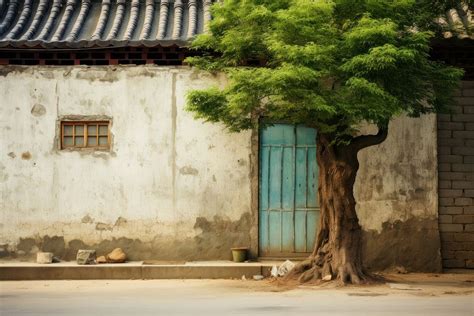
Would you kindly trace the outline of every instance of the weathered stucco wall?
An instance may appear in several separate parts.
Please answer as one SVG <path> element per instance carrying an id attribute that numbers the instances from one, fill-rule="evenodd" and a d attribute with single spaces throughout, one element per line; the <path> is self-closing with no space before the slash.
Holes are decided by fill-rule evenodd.
<path id="1" fill-rule="evenodd" d="M 388 137 L 382 144 L 364 149 L 358 155 L 360 166 L 355 185 L 355 195 L 357 202 L 357 211 L 363 231 L 364 244 L 363 251 L 366 266 L 376 270 L 398 265 L 410 271 L 441 271 L 440 244 L 438 222 L 437 190 L 438 186 L 437 166 L 436 118 L 434 114 L 419 118 L 398 117 L 390 123 Z"/>
<path id="2" fill-rule="evenodd" d="M 171 259 L 228 258 L 230 246 L 249 245 L 250 209 L 250 184 L 249 177 L 250 133 L 229 134 L 220 125 L 204 124 L 184 111 L 185 93 L 189 89 L 224 83 L 224 77 L 199 74 L 188 68 L 138 67 L 3 67 L 0 78 L 0 115 L 1 141 L 0 180 L 2 225 L 0 243 L 4 245 L 3 255 L 13 251 L 18 255 L 33 253 L 39 249 L 50 250 L 65 258 L 73 258 L 77 248 L 94 247 L 100 252 L 115 246 L 122 246 L 132 259 L 161 258 Z M 105 115 L 112 118 L 113 145 L 111 152 L 72 152 L 59 150 L 56 140 L 56 120 L 62 115 Z"/>
<path id="3" fill-rule="evenodd" d="M 194 120 L 184 109 L 186 90 L 226 83 L 224 77 L 199 73 L 187 67 L 126 66 L 94 67 L 31 67 L 9 66 L 0 68 L 0 171 L 1 213 L 0 256 L 31 258 L 37 250 L 52 251 L 66 259 L 73 259 L 78 248 L 94 248 L 101 252 L 109 251 L 114 247 L 121 247 L 134 259 L 228 259 L 230 246 L 250 246 L 257 249 L 258 169 L 256 133 L 227 134 L 222 126 Z M 410 270 L 435 271 L 440 268 L 437 215 L 436 131 L 435 118 L 429 115 L 421 119 L 400 118 L 391 123 L 389 139 L 381 145 L 362 151 L 359 156 L 361 165 L 356 185 L 357 209 L 364 232 L 366 265 L 374 269 L 384 269 L 394 265 L 403 266 Z M 58 149 L 56 130 L 57 118 L 66 115 L 104 115 L 112 118 L 113 145 L 110 152 L 66 152 Z"/>

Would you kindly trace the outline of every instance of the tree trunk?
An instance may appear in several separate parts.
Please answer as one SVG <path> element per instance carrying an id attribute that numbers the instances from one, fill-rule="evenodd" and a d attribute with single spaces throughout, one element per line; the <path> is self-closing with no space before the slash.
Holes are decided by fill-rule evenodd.
<path id="1" fill-rule="evenodd" d="M 377 135 L 361 136 L 353 139 L 349 145 L 332 145 L 332 139 L 330 135 L 318 134 L 317 145 L 317 161 L 319 168 L 319 186 L 318 193 L 320 208 L 320 215 L 319 230 L 317 235 L 313 252 L 309 258 L 295 267 L 287 277 L 291 278 L 298 277 L 301 282 L 305 282 L 315 279 L 321 279 L 327 281 L 336 279 L 343 283 L 351 283 L 355 284 L 366 283 L 374 280 L 369 274 L 365 273 L 362 266 L 361 249 L 361 230 L 355 208 L 356 204 L 353 193 L 353 189 L 359 165 L 357 157 L 358 151 L 363 148 L 380 143 L 386 138 L 386 129 L 381 129 Z"/>

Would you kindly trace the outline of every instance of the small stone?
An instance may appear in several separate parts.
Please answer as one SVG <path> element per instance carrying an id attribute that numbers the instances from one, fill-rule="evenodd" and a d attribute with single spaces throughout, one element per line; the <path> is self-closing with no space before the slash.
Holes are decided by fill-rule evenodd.
<path id="1" fill-rule="evenodd" d="M 326 275 L 321 279 L 324 281 L 330 281 L 332 279 L 332 275 L 330 274 Z"/>
<path id="2" fill-rule="evenodd" d="M 107 260 L 105 256 L 99 256 L 98 258 L 97 256 L 96 262 L 100 264 L 103 263 L 107 263 Z"/>
<path id="3" fill-rule="evenodd" d="M 261 280 L 265 278 L 264 277 L 263 275 L 253 275 L 253 279 L 259 281 L 257 280 Z"/>
<path id="4" fill-rule="evenodd" d="M 36 262 L 39 264 L 48 264 L 52 263 L 53 259 L 53 253 L 49 252 L 38 252 L 37 254 L 37 258 Z"/>
<path id="5" fill-rule="evenodd" d="M 78 250 L 77 254 L 76 259 L 77 264 L 81 265 L 90 264 L 95 264 L 96 255 L 96 251 L 94 250 L 88 250 L 80 249 L 82 250 Z"/>
<path id="6" fill-rule="evenodd" d="M 57 263 L 61 262 L 60 258 L 59 258 L 55 256 L 53 256 L 52 261 L 52 263 Z"/>
<path id="7" fill-rule="evenodd" d="M 405 267 L 401 266 L 396 266 L 394 269 L 396 273 L 401 274 L 407 274 L 408 272 Z"/>
<path id="8" fill-rule="evenodd" d="M 115 248 L 112 252 L 107 255 L 106 258 L 107 262 L 114 263 L 123 263 L 125 262 L 127 258 L 126 255 L 121 248 Z"/>
<path id="9" fill-rule="evenodd" d="M 323 277 L 322 278 L 323 281 L 328 281 L 332 280 L 332 270 L 330 264 L 326 262 L 323 267 L 321 273 Z"/>

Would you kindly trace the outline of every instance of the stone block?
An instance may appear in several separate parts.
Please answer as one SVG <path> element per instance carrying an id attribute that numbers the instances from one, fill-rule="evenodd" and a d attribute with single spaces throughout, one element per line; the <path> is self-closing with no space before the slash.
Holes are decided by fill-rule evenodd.
<path id="1" fill-rule="evenodd" d="M 464 163 L 473 164 L 474 164 L 474 155 L 467 155 L 469 156 L 464 156 Z M 473 147 L 474 145 L 474 141 L 472 145 Z"/>
<path id="2" fill-rule="evenodd" d="M 473 241 L 470 241 L 466 242 L 462 242 L 462 246 L 464 250 L 470 251 L 474 251 L 474 243 Z"/>
<path id="3" fill-rule="evenodd" d="M 465 123 L 465 130 L 470 131 L 474 131 L 474 122 L 472 123 Z"/>
<path id="4" fill-rule="evenodd" d="M 444 250 L 449 251 L 455 251 L 466 250 L 465 245 L 464 247 L 463 242 L 443 242 L 442 247 Z"/>
<path id="5" fill-rule="evenodd" d="M 441 251 L 441 255 L 443 259 L 454 259 L 455 257 L 455 252 L 453 251 L 443 250 L 443 248 Z"/>
<path id="6" fill-rule="evenodd" d="M 439 215 L 439 223 L 453 223 L 453 216 L 451 215 Z"/>
<path id="7" fill-rule="evenodd" d="M 439 180 L 438 184 L 438 188 L 443 189 L 451 189 L 452 187 L 452 181 L 450 180 Z"/>
<path id="8" fill-rule="evenodd" d="M 474 88 L 474 81 L 463 80 L 461 83 L 462 89 Z"/>
<path id="9" fill-rule="evenodd" d="M 453 223 L 466 224 L 474 224 L 474 215 L 455 215 L 454 217 L 453 215 L 452 221 Z"/>
<path id="10" fill-rule="evenodd" d="M 466 97 L 473 97 L 474 95 L 474 89 L 462 89 L 462 95 Z"/>
<path id="11" fill-rule="evenodd" d="M 96 251 L 94 250 L 89 250 L 80 249 L 77 253 L 76 260 L 77 264 L 81 265 L 90 264 L 95 264 L 96 262 Z"/>
<path id="12" fill-rule="evenodd" d="M 456 233 L 452 234 L 454 241 L 465 242 L 474 242 L 474 233 L 471 233 L 464 232 L 460 233 Z"/>
<path id="13" fill-rule="evenodd" d="M 456 146 L 452 148 L 451 149 L 451 153 L 454 155 L 474 155 L 474 148 L 473 148 L 466 146 Z"/>
<path id="14" fill-rule="evenodd" d="M 451 154 L 451 146 L 455 146 L 453 145 L 447 146 L 443 146 L 439 145 L 438 148 L 438 156 L 447 156 Z M 446 162 L 444 161 L 438 161 L 441 162 Z M 450 161 L 445 161 L 448 162 L 452 162 Z"/>
<path id="15" fill-rule="evenodd" d="M 455 205 L 458 206 L 469 206 L 473 204 L 473 202 L 472 198 L 458 197 L 456 198 L 455 199 Z"/>
<path id="16" fill-rule="evenodd" d="M 462 189 L 440 189 L 439 192 L 439 197 L 445 198 L 450 197 L 454 197 L 459 198 L 457 197 L 462 197 L 463 193 Z"/>
<path id="17" fill-rule="evenodd" d="M 474 205 L 470 206 L 464 206 L 463 209 L 463 214 L 468 215 L 474 215 Z"/>
<path id="18" fill-rule="evenodd" d="M 474 251 L 456 251 L 454 254 L 456 259 L 466 260 L 467 259 L 474 259 Z"/>
<path id="19" fill-rule="evenodd" d="M 464 190 L 464 194 L 463 192 L 464 197 L 472 197 L 470 198 L 474 197 L 474 190 L 471 190 L 467 189 L 469 190 Z"/>
<path id="20" fill-rule="evenodd" d="M 474 120 L 474 114 L 467 114 L 461 113 L 463 114 L 453 114 L 452 117 L 452 121 L 455 122 L 473 122 Z"/>
<path id="21" fill-rule="evenodd" d="M 464 179 L 467 180 L 474 181 L 474 172 L 464 172 Z"/>
<path id="22" fill-rule="evenodd" d="M 452 136 L 452 132 L 449 130 L 438 130 L 437 134 L 438 138 L 451 138 Z"/>
<path id="23" fill-rule="evenodd" d="M 453 179 L 452 184 L 453 189 L 474 189 L 474 181 L 464 181 L 454 180 Z"/>
<path id="24" fill-rule="evenodd" d="M 463 207 L 455 206 L 440 206 L 439 209 L 439 214 L 448 215 L 464 214 L 463 213 L 464 210 Z"/>
<path id="25" fill-rule="evenodd" d="M 465 129 L 464 124 L 463 122 L 438 122 L 438 129 L 441 130 L 459 130 L 461 131 Z"/>
<path id="26" fill-rule="evenodd" d="M 451 171 L 451 164 L 449 163 L 439 163 L 438 166 L 438 170 L 441 171 L 445 172 L 450 171 Z"/>
<path id="27" fill-rule="evenodd" d="M 474 97 L 459 97 L 461 98 L 457 98 L 457 103 L 462 106 L 466 107 L 467 106 L 474 105 Z"/>
<path id="28" fill-rule="evenodd" d="M 38 252 L 37 255 L 36 262 L 39 264 L 48 264 L 52 263 L 53 259 L 53 253 L 49 252 Z"/>
<path id="29" fill-rule="evenodd" d="M 461 224 L 439 224 L 439 227 L 440 231 L 445 232 L 462 232 L 463 230 L 463 225 Z"/>
<path id="30" fill-rule="evenodd" d="M 452 121 L 452 116 L 456 114 L 462 114 L 463 112 L 463 106 L 459 104 L 459 101 L 462 101 L 460 100 L 464 98 L 462 97 L 458 98 L 455 99 L 458 101 L 458 105 L 451 106 L 449 109 L 449 110 L 451 114 L 451 119 Z"/>
<path id="31" fill-rule="evenodd" d="M 456 259 L 446 259 L 448 260 L 443 260 L 443 267 L 448 268 L 462 268 L 465 266 L 465 262 L 464 260 Z"/>
<path id="32" fill-rule="evenodd" d="M 449 138 L 438 138 L 437 141 L 438 145 L 441 146 L 448 146 L 446 147 L 455 146 L 462 146 L 465 144 L 465 140 L 460 138 L 451 138 L 447 137 Z"/>
<path id="33" fill-rule="evenodd" d="M 455 237 L 453 237 L 459 233 L 450 233 L 440 232 L 440 238 L 442 243 L 444 242 L 455 241 Z"/>
<path id="34" fill-rule="evenodd" d="M 451 115 L 449 114 L 438 114 L 437 116 L 438 120 L 438 124 L 440 122 L 450 122 L 451 120 Z"/>
<path id="35" fill-rule="evenodd" d="M 439 172 L 439 179 L 444 180 L 464 180 L 465 178 L 465 174 L 461 172 Z"/>
<path id="36" fill-rule="evenodd" d="M 466 224 L 464 228 L 464 231 L 469 232 L 474 232 L 474 224 Z"/>
<path id="37" fill-rule="evenodd" d="M 441 163 L 463 163 L 463 156 L 461 155 L 451 155 L 447 154 L 447 155 L 440 154 L 438 157 L 438 162 Z"/>
<path id="38" fill-rule="evenodd" d="M 474 131 L 453 131 L 452 133 L 452 137 L 455 138 L 473 139 L 474 139 Z"/>
<path id="39" fill-rule="evenodd" d="M 474 268 L 474 260 L 472 259 L 470 260 L 466 260 L 466 268 L 470 268 L 470 269 Z"/>
<path id="40" fill-rule="evenodd" d="M 450 206 L 454 205 L 454 199 L 452 198 L 444 198 L 440 197 L 439 200 L 440 207 L 441 206 Z"/>
<path id="41" fill-rule="evenodd" d="M 474 105 L 473 107 L 472 103 L 468 105 L 465 105 L 463 108 L 463 113 L 470 114 L 474 114 Z"/>

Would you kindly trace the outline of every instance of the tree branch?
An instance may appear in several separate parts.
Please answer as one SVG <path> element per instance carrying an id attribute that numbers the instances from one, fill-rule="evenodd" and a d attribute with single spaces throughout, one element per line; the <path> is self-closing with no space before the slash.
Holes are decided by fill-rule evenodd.
<path id="1" fill-rule="evenodd" d="M 379 130 L 377 134 L 375 135 L 363 135 L 356 137 L 352 140 L 351 145 L 354 149 L 358 151 L 364 148 L 380 144 L 381 143 L 387 138 L 388 132 L 388 125 L 384 126 L 379 126 Z"/>

